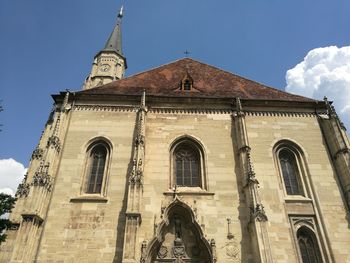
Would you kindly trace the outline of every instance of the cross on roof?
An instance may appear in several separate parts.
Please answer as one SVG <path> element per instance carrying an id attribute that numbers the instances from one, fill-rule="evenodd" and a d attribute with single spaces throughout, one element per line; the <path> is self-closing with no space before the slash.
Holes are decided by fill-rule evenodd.
<path id="1" fill-rule="evenodd" d="M 187 50 L 185 50 L 184 53 L 187 58 L 190 53 L 188 50 Z"/>

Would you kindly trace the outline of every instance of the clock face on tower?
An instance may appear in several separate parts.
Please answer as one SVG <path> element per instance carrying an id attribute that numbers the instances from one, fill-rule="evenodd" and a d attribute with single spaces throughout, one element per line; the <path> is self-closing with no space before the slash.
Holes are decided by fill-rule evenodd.
<path id="1" fill-rule="evenodd" d="M 99 68 L 100 71 L 103 72 L 108 72 L 110 69 L 110 65 L 106 64 L 102 64 Z"/>

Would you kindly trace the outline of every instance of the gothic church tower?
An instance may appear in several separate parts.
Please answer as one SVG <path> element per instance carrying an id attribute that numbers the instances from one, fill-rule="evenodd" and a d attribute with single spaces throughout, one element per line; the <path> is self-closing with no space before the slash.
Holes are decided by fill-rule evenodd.
<path id="1" fill-rule="evenodd" d="M 88 77 L 87 77 L 83 86 L 83 89 L 89 89 L 94 87 L 103 85 L 119 79 L 123 78 L 125 71 L 127 67 L 126 60 L 122 52 L 122 42 L 121 25 L 123 14 L 123 8 L 122 6 L 117 17 L 117 21 L 115 26 L 103 49 L 97 53 L 94 59 L 91 72 Z"/>

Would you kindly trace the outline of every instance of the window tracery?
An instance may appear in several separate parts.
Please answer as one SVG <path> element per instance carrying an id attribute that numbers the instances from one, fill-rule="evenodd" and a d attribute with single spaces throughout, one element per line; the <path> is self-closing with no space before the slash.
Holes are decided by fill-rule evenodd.
<path id="1" fill-rule="evenodd" d="M 283 185 L 284 191 L 287 196 L 302 196 L 307 197 L 307 193 L 309 192 L 304 189 L 308 189 L 305 185 L 305 161 L 303 157 L 303 153 L 301 149 L 295 143 L 285 140 L 279 142 L 274 148 L 274 153 L 276 162 L 276 166 L 279 172 L 281 180 Z"/>
<path id="2" fill-rule="evenodd" d="M 97 141 L 91 145 L 88 149 L 87 154 L 87 159 L 85 179 L 84 193 L 89 194 L 104 194 L 104 187 L 106 180 L 107 169 L 109 158 L 110 152 L 110 148 L 108 144 L 103 141 Z"/>
<path id="3" fill-rule="evenodd" d="M 181 186 L 186 186 L 193 187 L 200 186 L 199 169 L 199 158 L 198 154 L 195 149 L 194 149 L 188 145 L 183 145 L 177 148 L 175 152 L 175 161 L 176 181 L 176 185 Z"/>
<path id="4" fill-rule="evenodd" d="M 100 193 L 101 191 L 104 172 L 107 152 L 105 147 L 101 145 L 98 145 L 92 149 L 90 156 L 90 167 L 89 178 L 87 188 L 87 193 Z"/>
<path id="5" fill-rule="evenodd" d="M 198 143 L 193 140 L 189 138 L 182 138 L 173 145 L 171 153 L 172 165 L 172 171 L 171 188 L 175 185 L 181 187 L 195 187 L 206 188 L 205 178 L 204 173 L 204 156 L 202 148 Z"/>
<path id="6" fill-rule="evenodd" d="M 294 154 L 290 151 L 286 149 L 284 149 L 279 152 L 279 160 L 282 174 L 286 191 L 288 195 L 301 195 L 302 193 L 299 180 L 300 176 L 299 171 Z"/>
<path id="7" fill-rule="evenodd" d="M 302 227 L 297 231 L 297 235 L 298 243 L 302 260 L 303 263 L 320 263 L 322 262 L 320 253 L 316 237 L 314 233 L 306 227 Z"/>

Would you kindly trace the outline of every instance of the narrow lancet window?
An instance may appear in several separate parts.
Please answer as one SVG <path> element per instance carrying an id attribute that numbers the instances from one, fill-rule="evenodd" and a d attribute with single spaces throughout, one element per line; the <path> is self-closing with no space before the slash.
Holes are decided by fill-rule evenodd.
<path id="1" fill-rule="evenodd" d="M 301 195 L 302 193 L 299 182 L 299 171 L 295 157 L 295 155 L 291 152 L 288 150 L 284 149 L 280 151 L 279 155 L 279 159 L 286 191 L 288 195 Z"/>
<path id="2" fill-rule="evenodd" d="M 107 154 L 107 150 L 105 146 L 102 144 L 97 144 L 96 146 L 92 148 L 90 153 L 89 160 L 89 169 L 86 193 L 101 193 L 103 181 L 105 170 Z"/>
<path id="3" fill-rule="evenodd" d="M 305 227 L 303 227 L 298 230 L 297 235 L 299 247 L 303 263 L 322 263 L 321 258 L 316 238 L 313 232 Z"/>

